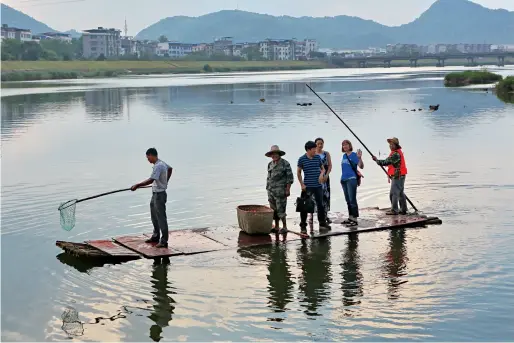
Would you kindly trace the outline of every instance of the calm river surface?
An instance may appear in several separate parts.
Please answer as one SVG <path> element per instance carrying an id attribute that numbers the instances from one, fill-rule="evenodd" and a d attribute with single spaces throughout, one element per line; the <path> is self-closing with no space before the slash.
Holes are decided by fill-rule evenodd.
<path id="1" fill-rule="evenodd" d="M 1 118 L 2 168 L 1 211 L 1 340 L 66 340 L 68 336 L 62 329 L 61 315 L 68 305 L 77 310 L 84 325 L 83 335 L 72 339 L 88 341 L 204 341 L 291 340 L 334 341 L 344 340 L 505 341 L 514 339 L 514 165 L 513 160 L 514 106 L 503 103 L 491 92 L 444 88 L 440 68 L 403 69 L 327 70 L 278 73 L 256 73 L 209 76 L 134 77 L 116 79 L 48 82 L 41 88 L 38 83 L 25 83 L 19 88 L 2 88 Z M 168 218 L 171 229 L 237 224 L 235 207 L 241 204 L 266 203 L 266 152 L 272 144 L 279 144 L 294 167 L 306 141 L 322 136 L 334 160 L 334 175 L 340 175 L 340 141 L 350 139 L 356 148 L 361 147 L 352 135 L 305 86 L 306 81 L 337 111 L 375 154 L 387 154 L 386 137 L 399 136 L 408 163 L 407 194 L 424 213 L 440 216 L 443 226 L 364 234 L 250 249 L 246 252 L 233 250 L 171 259 L 170 265 L 154 265 L 150 259 L 99 267 L 71 263 L 55 245 L 55 240 L 80 241 L 151 231 L 148 190 L 120 193 L 77 204 L 77 225 L 70 233 L 60 228 L 57 208 L 61 202 L 127 187 L 150 176 L 151 168 L 145 157 L 146 148 L 157 147 L 160 157 L 174 168 L 168 195 Z M 359 206 L 387 206 L 389 186 L 384 175 L 365 152 L 365 177 L 358 193 Z M 332 181 L 332 211 L 346 211 L 344 196 L 336 181 Z M 296 181 L 288 206 L 289 216 L 295 216 L 293 199 L 300 191 Z M 440 104 L 439 112 L 429 113 L 428 105 Z M 514 69 L 502 68 L 500 73 L 514 75 Z M 312 102 L 313 106 L 299 107 L 296 102 Z M 420 113 L 401 109 L 424 108 Z"/>

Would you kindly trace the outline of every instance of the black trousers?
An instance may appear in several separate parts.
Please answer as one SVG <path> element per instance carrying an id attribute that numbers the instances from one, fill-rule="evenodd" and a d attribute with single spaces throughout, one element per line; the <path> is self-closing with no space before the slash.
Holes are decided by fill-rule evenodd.
<path id="1" fill-rule="evenodd" d="M 307 187 L 305 191 L 301 193 L 303 197 L 305 193 L 310 196 L 313 197 L 316 204 L 318 220 L 320 225 L 326 224 L 326 216 L 323 201 L 323 192 L 322 187 Z M 302 225 L 306 224 L 308 212 L 300 212 L 301 224 Z"/>

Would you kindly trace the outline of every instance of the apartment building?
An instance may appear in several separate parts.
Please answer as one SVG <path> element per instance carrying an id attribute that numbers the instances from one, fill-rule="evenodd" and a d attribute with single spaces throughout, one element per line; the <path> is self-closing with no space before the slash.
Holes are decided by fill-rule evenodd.
<path id="1" fill-rule="evenodd" d="M 86 58 L 96 58 L 103 54 L 105 57 L 118 56 L 121 54 L 121 31 L 113 28 L 108 28 L 99 27 L 96 29 L 85 30 L 83 33 L 83 56 Z"/>
<path id="2" fill-rule="evenodd" d="M 194 44 L 183 43 L 175 42 L 166 42 L 158 44 L 157 53 L 158 56 L 164 56 L 169 57 L 175 59 L 184 57 L 192 53 L 193 51 Z"/>
<path id="3" fill-rule="evenodd" d="M 6 24 L 2 24 L 1 29 L 1 39 L 13 39 L 24 42 L 27 41 L 32 41 L 32 34 L 31 30 L 27 29 L 18 28 L 14 27 L 10 27 Z"/>

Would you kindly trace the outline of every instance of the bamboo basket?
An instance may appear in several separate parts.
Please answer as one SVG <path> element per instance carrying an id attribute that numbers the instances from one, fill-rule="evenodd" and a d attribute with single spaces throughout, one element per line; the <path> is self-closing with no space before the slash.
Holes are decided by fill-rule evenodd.
<path id="1" fill-rule="evenodd" d="M 262 234 L 268 234 L 271 232 L 274 212 L 271 208 L 261 205 L 241 205 L 237 207 L 237 216 L 240 229 L 246 233 L 251 235 Z"/>

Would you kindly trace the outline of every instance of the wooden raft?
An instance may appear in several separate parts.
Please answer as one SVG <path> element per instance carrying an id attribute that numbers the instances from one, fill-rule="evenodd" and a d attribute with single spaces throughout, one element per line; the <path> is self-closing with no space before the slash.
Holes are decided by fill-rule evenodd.
<path id="1" fill-rule="evenodd" d="M 150 259 L 183 255 L 188 255 L 228 249 L 234 249 L 260 245 L 267 245 L 277 240 L 284 241 L 293 241 L 303 239 L 317 239 L 325 237 L 403 228 L 410 227 L 420 227 L 432 224 L 439 224 L 443 222 L 438 218 L 415 214 L 409 215 L 390 216 L 385 214 L 385 209 L 374 208 L 360 209 L 359 225 L 355 227 L 347 227 L 341 223 L 347 216 L 340 213 L 334 213 L 330 215 L 332 229 L 328 231 L 319 231 L 316 221 L 309 225 L 307 236 L 299 233 L 299 219 L 288 221 L 289 234 L 279 235 L 272 234 L 255 236 L 246 234 L 236 226 L 228 226 L 170 231 L 168 243 L 168 248 L 156 248 L 154 243 L 144 243 L 151 236 L 148 234 L 116 237 L 111 240 L 92 240 L 80 243 L 57 241 L 56 245 L 68 253 L 93 259 L 102 259 L 118 261 L 146 258 Z"/>

